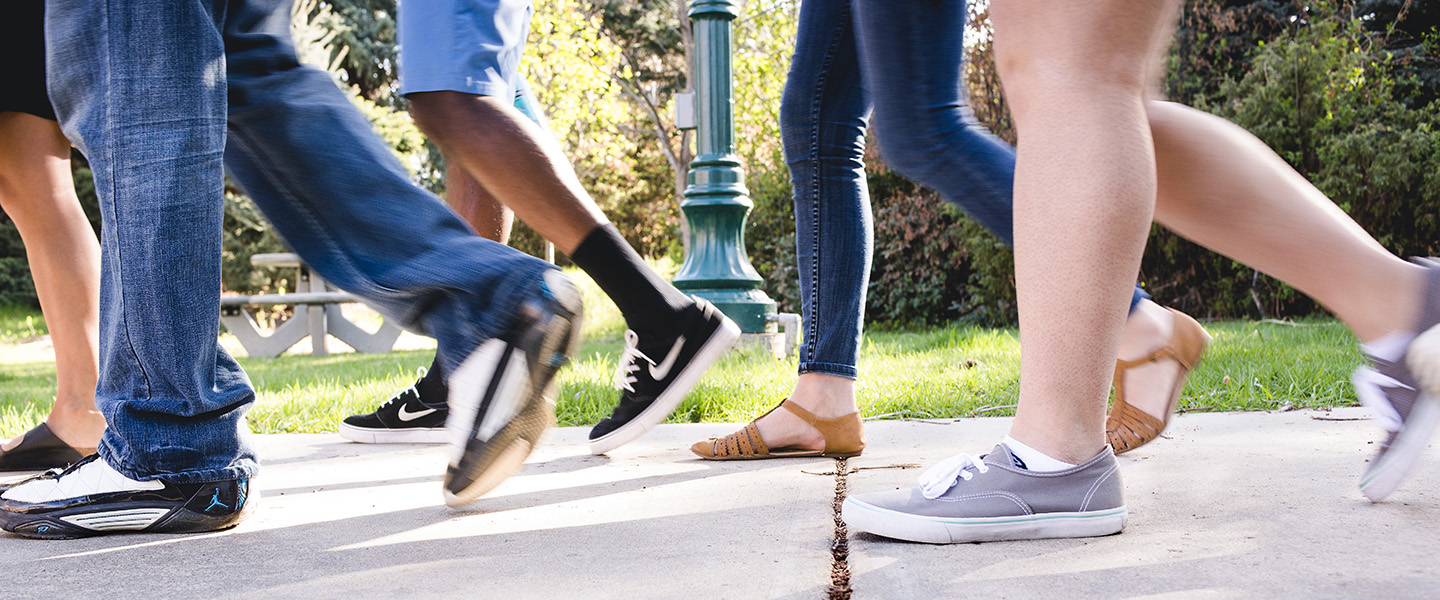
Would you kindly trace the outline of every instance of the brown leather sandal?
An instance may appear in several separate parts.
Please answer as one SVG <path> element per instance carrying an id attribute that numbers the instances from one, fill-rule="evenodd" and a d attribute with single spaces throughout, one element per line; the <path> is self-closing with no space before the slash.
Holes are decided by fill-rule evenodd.
<path id="1" fill-rule="evenodd" d="M 837 458 L 859 456 L 865 447 L 862 421 L 858 412 L 834 418 L 818 418 L 802 407 L 786 399 L 778 406 L 767 411 L 766 415 L 782 406 L 820 431 L 826 443 L 823 450 L 796 448 L 768 448 L 761 436 L 755 420 L 740 430 L 726 436 L 695 443 L 690 449 L 697 455 L 708 460 L 741 460 L 800 457 L 822 457 Z"/>
<path id="2" fill-rule="evenodd" d="M 1197 321 L 1182 312 L 1167 308 L 1174 316 L 1174 331 L 1165 345 L 1143 358 L 1131 361 L 1117 360 L 1113 381 L 1114 401 L 1106 423 L 1107 440 L 1117 455 L 1139 448 L 1160 436 L 1174 413 L 1188 376 L 1198 363 L 1211 337 Z M 1158 419 L 1128 403 L 1125 398 L 1124 375 L 1128 369 L 1169 359 L 1180 365 L 1163 420 Z"/>

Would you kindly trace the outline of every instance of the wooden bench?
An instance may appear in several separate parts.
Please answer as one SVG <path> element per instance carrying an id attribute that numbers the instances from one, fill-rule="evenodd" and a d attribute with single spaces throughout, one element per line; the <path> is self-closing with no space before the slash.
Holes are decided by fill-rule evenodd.
<path id="1" fill-rule="evenodd" d="M 362 301 L 351 294 L 336 290 L 307 267 L 294 253 L 255 254 L 250 259 L 253 266 L 267 268 L 298 268 L 297 293 L 287 294 L 263 294 L 240 296 L 222 296 L 220 320 L 239 341 L 250 356 L 277 357 L 309 335 L 312 342 L 312 356 L 328 356 L 326 337 L 332 335 L 362 353 L 383 353 L 391 350 L 402 330 L 385 320 L 376 332 L 367 332 L 342 314 L 341 304 Z M 271 306 L 294 305 L 294 316 L 275 328 L 271 335 L 263 335 L 253 317 L 243 309 L 250 306 Z"/>

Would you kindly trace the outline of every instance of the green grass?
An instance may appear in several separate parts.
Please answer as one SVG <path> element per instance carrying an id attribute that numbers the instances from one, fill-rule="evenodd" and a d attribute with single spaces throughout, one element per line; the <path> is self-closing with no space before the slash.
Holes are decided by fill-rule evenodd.
<path id="1" fill-rule="evenodd" d="M 1019 345 L 1015 330 L 952 327 L 867 334 L 862 348 L 858 389 L 862 413 L 870 417 L 948 418 L 1011 415 L 1018 391 Z M 1183 410 L 1222 411 L 1341 406 L 1355 403 L 1347 376 L 1362 360 L 1348 331 L 1332 319 L 1311 319 L 1289 324 L 1270 322 L 1217 322 L 1204 324 L 1216 339 L 1189 383 L 1180 405 Z M 253 430 L 262 433 L 332 431 L 344 416 L 368 410 L 414 380 L 416 367 L 430 364 L 430 351 L 407 351 L 380 355 L 336 354 L 321 359 L 307 355 L 240 359 L 258 393 L 257 403 L 247 416 Z M 789 393 L 795 377 L 796 359 L 778 360 L 766 353 L 754 350 L 727 354 L 672 416 L 673 422 L 740 422 L 766 411 Z M 614 307 L 583 274 L 570 273 L 581 286 L 586 302 L 586 342 L 560 379 L 558 415 L 561 425 L 588 425 L 609 414 L 617 396 L 611 385 L 615 361 L 623 347 L 623 323 Z M 27 360 L 19 345 L 45 330 L 37 312 L 3 308 L 0 317 L 0 351 L 0 437 L 16 436 L 40 420 L 53 400 L 55 372 L 53 362 Z M 669 263 L 658 265 L 662 271 L 674 268 Z"/>
<path id="2" fill-rule="evenodd" d="M 48 334 L 48 328 L 38 309 L 28 307 L 0 306 L 0 344 L 13 344 L 30 340 L 42 335 Z"/>

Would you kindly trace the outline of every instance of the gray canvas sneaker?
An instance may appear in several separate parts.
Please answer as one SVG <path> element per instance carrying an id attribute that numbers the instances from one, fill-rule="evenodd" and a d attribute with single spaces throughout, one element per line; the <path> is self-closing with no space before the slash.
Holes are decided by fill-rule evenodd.
<path id="1" fill-rule="evenodd" d="M 1424 297 L 1420 317 L 1415 330 L 1420 334 L 1411 341 L 1400 359 L 1393 361 L 1367 355 L 1370 365 L 1358 369 L 1351 377 L 1357 394 L 1364 405 L 1371 409 L 1388 434 L 1361 477 L 1360 486 L 1362 493 L 1376 503 L 1395 490 L 1413 468 L 1440 422 L 1440 263 L 1432 259 L 1414 259 L 1417 264 L 1427 267 Z"/>
<path id="2" fill-rule="evenodd" d="M 846 498 L 841 514 L 850 528 L 896 539 L 940 544 L 968 542 L 1102 536 L 1121 532 L 1127 519 L 1118 464 L 1110 447 L 1082 465 L 1055 472 L 1033 472 L 1021 467 L 1007 447 L 1001 444 L 979 459 L 963 453 L 941 462 L 920 477 L 921 488 L 870 493 Z"/>

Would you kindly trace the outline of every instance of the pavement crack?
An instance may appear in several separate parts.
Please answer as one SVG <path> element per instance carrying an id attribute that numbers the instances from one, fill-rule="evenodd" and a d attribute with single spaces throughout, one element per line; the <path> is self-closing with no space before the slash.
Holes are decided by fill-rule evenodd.
<path id="1" fill-rule="evenodd" d="M 848 561 L 848 531 L 842 516 L 842 507 L 848 491 L 848 474 L 855 472 L 847 467 L 847 458 L 837 458 L 836 463 L 836 470 L 832 473 L 835 478 L 835 492 L 832 504 L 832 514 L 834 525 L 834 533 L 831 543 L 831 583 L 827 590 L 828 600 L 847 600 L 851 599 L 850 572 Z"/>

